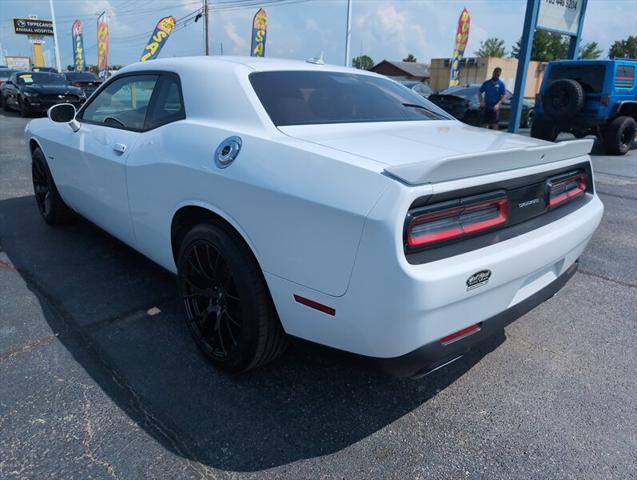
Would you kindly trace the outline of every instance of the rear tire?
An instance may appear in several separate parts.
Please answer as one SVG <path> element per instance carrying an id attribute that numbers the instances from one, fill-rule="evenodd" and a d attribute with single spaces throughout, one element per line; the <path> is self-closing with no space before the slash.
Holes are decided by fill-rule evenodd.
<path id="1" fill-rule="evenodd" d="M 36 203 L 41 214 L 46 223 L 53 226 L 67 223 L 75 217 L 74 213 L 65 203 L 60 196 L 43 153 L 39 147 L 32 152 L 32 178 Z"/>
<path id="2" fill-rule="evenodd" d="M 558 132 L 557 128 L 552 121 L 541 118 L 534 118 L 531 127 L 531 137 L 553 142 L 557 139 Z"/>
<path id="3" fill-rule="evenodd" d="M 584 90 L 581 84 L 575 80 L 571 79 L 561 79 L 553 82 L 549 85 L 543 98 L 543 105 L 546 115 L 551 118 L 559 120 L 566 120 L 574 117 L 583 109 L 585 98 Z"/>
<path id="4" fill-rule="evenodd" d="M 178 287 L 183 301 L 186 323 L 198 347 L 215 366 L 229 373 L 238 373 L 250 370 L 272 361 L 282 354 L 287 346 L 287 338 L 281 325 L 263 275 L 250 249 L 235 232 L 216 224 L 201 224 L 192 228 L 185 236 L 179 248 L 178 265 Z"/>
<path id="5" fill-rule="evenodd" d="M 605 148 L 608 153 L 615 155 L 624 155 L 630 150 L 635 139 L 635 134 L 637 125 L 635 121 L 632 117 L 625 116 L 621 116 L 614 119 L 603 131 L 603 139 Z"/>

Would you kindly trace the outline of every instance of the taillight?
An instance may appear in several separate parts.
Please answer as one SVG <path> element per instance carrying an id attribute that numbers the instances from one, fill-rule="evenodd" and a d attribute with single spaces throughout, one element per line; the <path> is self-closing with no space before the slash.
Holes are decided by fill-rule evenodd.
<path id="1" fill-rule="evenodd" d="M 549 201 L 549 206 L 553 208 L 580 197 L 585 194 L 588 184 L 588 178 L 585 173 L 575 172 L 571 172 L 548 180 Z"/>
<path id="2" fill-rule="evenodd" d="M 507 221 L 509 210 L 508 202 L 504 192 L 494 192 L 489 194 L 466 198 L 450 202 L 446 202 L 416 209 L 409 213 L 406 234 L 406 242 L 409 248 L 423 247 L 490 229 L 503 224 Z"/>
<path id="3" fill-rule="evenodd" d="M 82 85 L 82 84 L 78 82 L 76 82 L 72 84 L 74 85 L 72 86 L 81 87 Z"/>

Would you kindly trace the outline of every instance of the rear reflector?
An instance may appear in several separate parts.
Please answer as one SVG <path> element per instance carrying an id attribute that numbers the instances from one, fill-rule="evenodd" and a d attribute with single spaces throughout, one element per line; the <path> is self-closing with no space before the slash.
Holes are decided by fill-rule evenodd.
<path id="1" fill-rule="evenodd" d="M 509 212 L 508 199 L 502 194 L 488 194 L 475 199 L 471 202 L 464 200 L 453 202 L 448 208 L 444 208 L 446 204 L 433 205 L 412 213 L 407 227 L 406 240 L 409 247 L 421 247 L 486 230 L 504 224 L 507 220 Z M 480 199 L 487 196 L 487 200 Z"/>
<path id="2" fill-rule="evenodd" d="M 468 336 L 480 330 L 481 328 L 481 322 L 473 325 L 447 336 L 440 339 L 440 343 L 445 346 Z"/>
<path id="3" fill-rule="evenodd" d="M 549 206 L 553 208 L 560 205 L 580 197 L 583 196 L 586 191 L 588 183 L 587 174 L 576 172 L 553 178 L 548 180 L 549 198 Z"/>
<path id="4" fill-rule="evenodd" d="M 332 316 L 336 315 L 335 314 L 335 309 L 306 298 L 298 295 L 294 294 L 295 301 L 299 303 L 315 309 Z"/>

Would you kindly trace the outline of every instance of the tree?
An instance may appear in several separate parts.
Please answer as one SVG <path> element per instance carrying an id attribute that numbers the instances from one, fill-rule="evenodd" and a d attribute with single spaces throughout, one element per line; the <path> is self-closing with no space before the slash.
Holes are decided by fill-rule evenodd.
<path id="1" fill-rule="evenodd" d="M 599 48 L 598 43 L 593 41 L 586 44 L 580 47 L 578 57 L 580 59 L 598 59 L 601 55 L 603 51 Z"/>
<path id="2" fill-rule="evenodd" d="M 413 54 L 409 53 L 406 58 L 403 59 L 404 62 L 413 62 L 413 63 L 417 62 L 417 59 Z"/>
<path id="3" fill-rule="evenodd" d="M 543 30 L 537 30 L 535 33 L 532 47 L 531 60 L 542 61 L 549 61 L 567 58 L 568 54 L 568 50 L 569 40 L 560 34 L 552 32 L 548 32 Z M 512 47 L 511 56 L 514 58 L 519 58 L 521 40 Z"/>
<path id="4" fill-rule="evenodd" d="M 608 58 L 626 58 L 637 59 L 637 36 L 631 36 L 626 39 L 613 42 L 609 50 Z"/>
<path id="5" fill-rule="evenodd" d="M 374 66 L 374 62 L 370 56 L 366 55 L 363 55 L 352 58 L 352 64 L 354 68 L 365 70 L 370 70 Z"/>
<path id="6" fill-rule="evenodd" d="M 505 44 L 504 40 L 497 38 L 489 38 L 480 43 L 480 47 L 475 53 L 476 56 L 481 57 L 504 57 L 506 54 Z"/>

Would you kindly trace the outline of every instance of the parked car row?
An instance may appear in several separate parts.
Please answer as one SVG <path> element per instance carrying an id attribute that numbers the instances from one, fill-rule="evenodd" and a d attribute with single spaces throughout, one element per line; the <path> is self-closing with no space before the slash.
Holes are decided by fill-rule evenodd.
<path id="1" fill-rule="evenodd" d="M 0 104 L 5 111 L 10 110 L 18 111 L 23 117 L 35 113 L 45 113 L 51 106 L 62 103 L 71 103 L 78 108 L 97 88 L 101 82 L 92 72 L 66 72 L 61 74 L 44 67 L 39 67 L 29 71 L 19 71 L 8 69 L 0 69 Z"/>
<path id="2" fill-rule="evenodd" d="M 457 119 L 470 125 L 477 126 L 481 125 L 482 111 L 479 102 L 478 93 L 480 88 L 480 84 L 470 84 L 452 87 L 435 93 L 428 84 L 418 81 L 400 81 L 402 85 L 419 94 L 447 112 Z M 524 99 L 520 123 L 521 128 L 531 128 L 535 114 L 534 102 Z M 505 99 L 501 106 L 499 120 L 501 126 L 508 125 L 511 109 L 511 105 L 513 94 L 507 89 Z"/>

